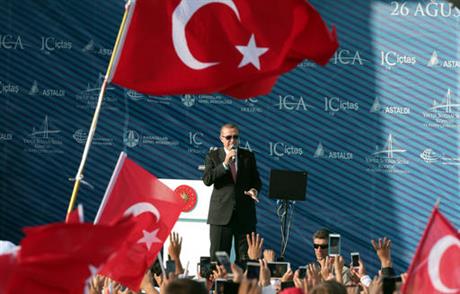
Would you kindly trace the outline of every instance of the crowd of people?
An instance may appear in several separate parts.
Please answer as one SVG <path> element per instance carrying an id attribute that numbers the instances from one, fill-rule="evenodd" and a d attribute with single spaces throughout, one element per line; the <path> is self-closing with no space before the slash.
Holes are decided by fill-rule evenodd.
<path id="1" fill-rule="evenodd" d="M 198 271 L 196 276 L 189 276 L 182 265 L 180 256 L 182 245 L 182 238 L 176 233 L 171 233 L 168 251 L 168 259 L 175 264 L 173 273 L 160 268 L 158 260 L 145 275 L 141 285 L 141 293 L 181 294 L 220 293 L 228 294 L 237 293 L 241 294 L 272 293 L 292 294 L 345 293 L 367 293 L 371 294 L 384 293 L 399 293 L 399 288 L 406 278 L 404 274 L 396 277 L 392 267 L 391 248 L 391 240 L 384 238 L 370 241 L 381 264 L 381 268 L 378 275 L 372 278 L 367 274 L 364 261 L 359 258 L 359 266 L 346 265 L 342 256 L 328 256 L 328 242 L 330 232 L 326 229 L 320 229 L 312 236 L 312 243 L 315 254 L 316 260 L 306 264 L 304 272 L 300 269 L 289 269 L 280 277 L 272 278 L 269 264 L 276 261 L 276 256 L 274 250 L 264 249 L 263 240 L 259 234 L 252 233 L 246 236 L 248 260 L 240 260 L 232 263 L 230 273 L 223 264 L 218 264 L 208 272 L 202 270 Z M 126 294 L 134 292 L 111 280 L 97 274 L 88 286 L 89 294 L 101 293 Z M 259 273 L 256 277 L 249 275 L 245 265 L 249 262 L 257 262 L 259 266 Z"/>

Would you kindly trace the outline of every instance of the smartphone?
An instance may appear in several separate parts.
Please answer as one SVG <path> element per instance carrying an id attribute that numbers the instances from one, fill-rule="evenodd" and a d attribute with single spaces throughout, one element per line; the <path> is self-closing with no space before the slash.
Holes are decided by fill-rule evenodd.
<path id="1" fill-rule="evenodd" d="M 331 256 L 337 256 L 341 255 L 341 239 L 340 234 L 329 234 L 328 249 L 328 255 Z"/>
<path id="2" fill-rule="evenodd" d="M 167 276 L 169 277 L 170 272 L 171 273 L 175 273 L 176 271 L 176 267 L 175 262 L 171 260 L 167 260 L 166 262 L 166 266 L 165 271 Z"/>
<path id="3" fill-rule="evenodd" d="M 230 259 L 226 251 L 217 251 L 215 254 L 217 259 L 221 265 L 223 265 L 228 274 L 232 274 L 231 265 Z"/>
<path id="4" fill-rule="evenodd" d="M 247 271 L 246 275 L 247 279 L 254 279 L 258 280 L 259 279 L 260 269 L 260 264 L 256 262 L 247 262 L 246 267 L 246 271 Z"/>
<path id="5" fill-rule="evenodd" d="M 304 279 L 306 276 L 306 266 L 299 266 L 298 270 L 299 272 L 299 279 Z"/>
<path id="6" fill-rule="evenodd" d="M 351 252 L 350 255 L 351 255 L 352 267 L 356 268 L 359 267 L 359 261 L 360 257 L 359 252 Z"/>
<path id="7" fill-rule="evenodd" d="M 238 294 L 239 286 L 240 285 L 235 283 L 231 280 L 221 279 L 216 279 L 215 282 L 214 289 L 214 293 L 217 294 Z"/>
<path id="8" fill-rule="evenodd" d="M 210 270 L 211 258 L 206 256 L 202 256 L 201 258 L 200 256 L 199 270 L 200 276 L 203 278 L 208 278 L 211 273 L 212 273 Z"/>
<path id="9" fill-rule="evenodd" d="M 268 262 L 267 265 L 270 270 L 271 276 L 271 278 L 281 278 L 290 268 L 290 263 L 288 262 Z"/>
<path id="10" fill-rule="evenodd" d="M 281 290 L 283 290 L 289 288 L 294 288 L 295 286 L 294 281 L 290 280 L 292 281 L 289 281 L 281 282 Z"/>

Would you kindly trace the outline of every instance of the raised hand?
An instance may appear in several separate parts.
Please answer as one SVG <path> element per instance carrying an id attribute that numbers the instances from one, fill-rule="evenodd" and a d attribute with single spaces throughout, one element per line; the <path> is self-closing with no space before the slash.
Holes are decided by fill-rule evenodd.
<path id="1" fill-rule="evenodd" d="M 178 260 L 180 257 L 181 250 L 182 244 L 182 238 L 178 233 L 174 232 L 173 231 L 170 235 L 170 243 L 168 249 L 168 253 L 172 260 Z"/>
<path id="2" fill-rule="evenodd" d="M 270 262 L 274 262 L 276 257 L 275 251 L 271 249 L 265 249 L 263 252 L 263 257 L 265 261 Z"/>
<path id="3" fill-rule="evenodd" d="M 263 242 L 264 244 L 264 239 L 260 237 L 260 235 L 253 232 L 251 234 L 247 234 L 246 237 L 248 246 L 248 250 L 247 252 L 250 260 L 256 260 L 260 258 L 261 257 Z"/>
<path id="4" fill-rule="evenodd" d="M 373 247 L 376 252 L 379 259 L 381 263 L 381 267 L 384 268 L 388 267 L 392 267 L 391 252 L 391 240 L 384 236 L 383 241 L 380 237 L 378 240 L 379 241 L 371 240 Z"/>

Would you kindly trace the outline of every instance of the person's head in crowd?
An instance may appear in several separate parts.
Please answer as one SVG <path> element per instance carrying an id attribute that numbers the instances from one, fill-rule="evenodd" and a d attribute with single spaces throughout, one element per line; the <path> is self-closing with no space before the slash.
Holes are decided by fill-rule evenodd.
<path id="1" fill-rule="evenodd" d="M 175 279 L 168 284 L 165 289 L 164 294 L 208 294 L 208 291 L 203 283 L 189 279 Z"/>
<path id="2" fill-rule="evenodd" d="M 224 124 L 221 128 L 220 135 L 220 139 L 225 149 L 230 150 L 234 146 L 238 146 L 239 138 L 239 129 L 236 125 L 228 123 Z"/>
<path id="3" fill-rule="evenodd" d="M 327 257 L 328 253 L 328 244 L 329 234 L 331 233 L 328 229 L 324 228 L 321 228 L 313 234 L 313 245 L 316 259 L 319 260 L 317 261 L 322 260 Z"/>
<path id="4" fill-rule="evenodd" d="M 311 294 L 347 294 L 347 290 L 345 286 L 338 282 L 334 280 L 330 280 L 322 282 L 312 289 Z"/>

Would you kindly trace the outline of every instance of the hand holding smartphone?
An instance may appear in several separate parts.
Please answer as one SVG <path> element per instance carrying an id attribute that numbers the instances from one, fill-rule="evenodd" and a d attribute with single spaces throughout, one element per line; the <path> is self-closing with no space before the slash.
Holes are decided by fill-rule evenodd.
<path id="1" fill-rule="evenodd" d="M 232 274 L 231 265 L 230 259 L 226 251 L 217 251 L 215 254 L 217 259 L 222 266 L 224 266 L 224 267 L 227 272 L 227 274 Z"/>

